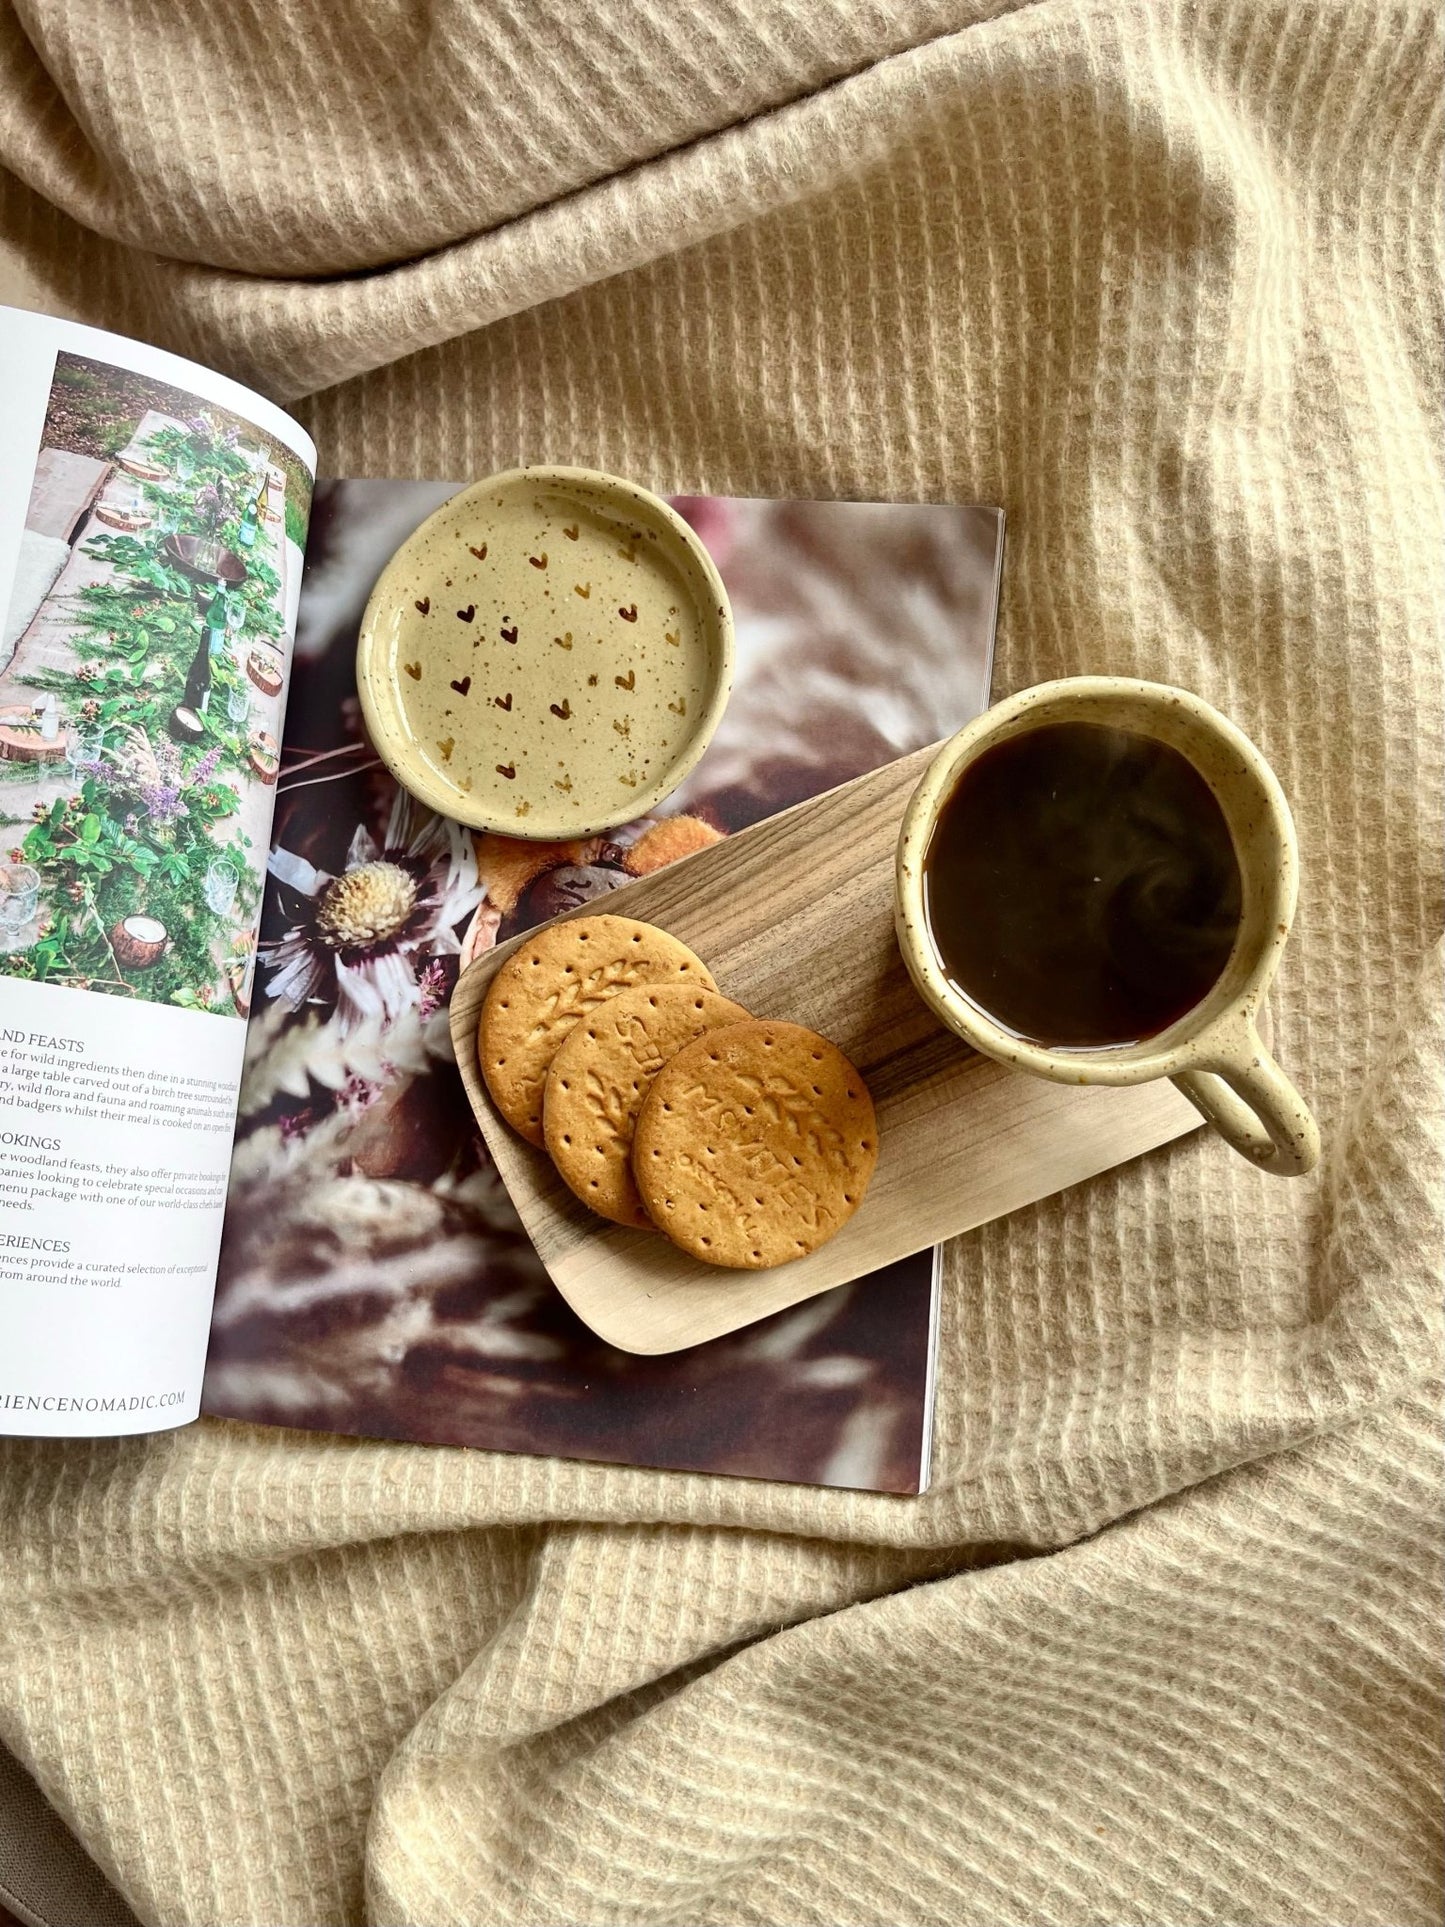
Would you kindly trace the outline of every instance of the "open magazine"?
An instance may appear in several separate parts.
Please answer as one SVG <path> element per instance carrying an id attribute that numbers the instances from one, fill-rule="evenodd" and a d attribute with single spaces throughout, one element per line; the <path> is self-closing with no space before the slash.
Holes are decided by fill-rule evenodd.
<path id="1" fill-rule="evenodd" d="M 314 452 L 303 430 L 259 396 L 179 358 L 71 324 L 0 311 L 0 938 L 0 1432 L 68 1436 L 146 1432 L 214 1414 L 314 1429 L 906 1492 L 926 1486 L 938 1280 L 930 1251 L 701 1348 L 656 1358 L 619 1353 L 584 1328 L 550 1284 L 487 1157 L 453 1062 L 445 1013 L 460 968 L 493 944 L 956 729 L 987 702 L 1003 517 L 981 508 L 671 498 L 714 554 L 736 613 L 737 677 L 727 717 L 687 784 L 651 816 L 597 837 L 552 845 L 479 834 L 433 815 L 397 787 L 366 741 L 354 684 L 356 630 L 371 586 L 395 547 L 461 483 L 314 482 Z"/>

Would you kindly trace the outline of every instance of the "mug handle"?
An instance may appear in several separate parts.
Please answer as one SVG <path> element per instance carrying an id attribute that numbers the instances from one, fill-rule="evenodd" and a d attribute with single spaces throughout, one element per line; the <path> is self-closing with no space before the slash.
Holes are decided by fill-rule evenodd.
<path id="1" fill-rule="evenodd" d="M 1216 1060 L 1208 1069 L 1182 1071 L 1171 1081 L 1232 1147 L 1259 1168 L 1273 1175 L 1300 1176 L 1312 1170 L 1320 1155 L 1319 1129 L 1307 1105 L 1265 1048 L 1251 1015 L 1239 1031 L 1219 1048 Z"/>

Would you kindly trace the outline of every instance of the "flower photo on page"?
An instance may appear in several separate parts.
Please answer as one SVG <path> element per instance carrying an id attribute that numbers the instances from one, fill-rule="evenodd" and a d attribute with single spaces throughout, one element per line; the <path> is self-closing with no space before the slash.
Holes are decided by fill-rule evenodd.
<path id="1" fill-rule="evenodd" d="M 707 1345 L 705 1352 L 643 1358 L 611 1349 L 578 1321 L 547 1278 L 484 1147 L 455 1067 L 446 1006 L 461 969 L 495 944 L 681 859 L 783 808 L 951 732 L 986 701 L 1002 523 L 994 510 L 913 505 L 778 503 L 687 496 L 674 502 L 712 548 L 735 608 L 738 671 L 728 713 L 687 785 L 651 815 L 591 837 L 541 843 L 469 830 L 430 814 L 394 784 L 363 732 L 353 673 L 358 622 L 384 560 L 453 489 L 437 484 L 324 483 L 318 486 L 300 614 L 206 1386 L 206 1410 L 238 1418 L 378 1436 L 900 1491 L 917 1491 L 925 1458 L 933 1260 L 929 1252 Z"/>
<path id="2" fill-rule="evenodd" d="M 460 826 L 432 814 L 398 788 L 380 841 L 362 824 L 354 831 L 340 875 L 333 875 L 277 846 L 268 865 L 283 903 L 292 894 L 300 904 L 295 920 L 277 941 L 261 948 L 265 994 L 296 1009 L 315 1004 L 334 1006 L 337 1031 L 346 1035 L 370 1016 L 387 1025 L 426 999 L 420 981 L 431 970 L 433 987 L 438 980 L 434 958 L 461 952 L 457 929 L 477 905 L 482 895 L 472 837 Z"/>

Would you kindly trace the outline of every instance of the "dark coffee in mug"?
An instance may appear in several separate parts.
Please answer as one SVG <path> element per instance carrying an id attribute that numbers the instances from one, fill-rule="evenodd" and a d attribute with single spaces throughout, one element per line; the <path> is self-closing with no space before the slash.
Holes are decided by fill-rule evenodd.
<path id="1" fill-rule="evenodd" d="M 1097 1048 L 1142 1042 L 1167 1028 L 1205 998 L 1227 964 L 1241 922 L 1241 872 L 1225 815 L 1208 784 L 1184 754 L 1155 738 L 1093 723 L 1065 722 L 1039 726 L 997 742 L 968 764 L 938 815 L 922 861 L 925 914 L 940 964 L 955 989 L 1018 1038 L 1050 1048 Z"/>

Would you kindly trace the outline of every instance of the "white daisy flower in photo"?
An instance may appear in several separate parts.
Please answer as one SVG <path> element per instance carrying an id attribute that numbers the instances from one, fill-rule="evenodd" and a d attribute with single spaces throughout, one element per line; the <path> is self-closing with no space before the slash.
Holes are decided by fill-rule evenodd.
<path id="1" fill-rule="evenodd" d="M 277 942 L 262 947 L 261 960 L 267 971 L 266 994 L 296 1007 L 334 1002 L 339 1029 L 343 1036 L 371 1016 L 388 1025 L 422 999 L 419 977 L 428 977 L 428 959 L 460 953 L 457 925 L 471 915 L 481 898 L 473 840 L 460 825 L 431 814 L 398 790 L 380 847 L 364 826 L 356 829 L 341 875 L 333 875 L 278 847 L 267 866 L 276 879 L 306 900 L 303 911 Z"/>

